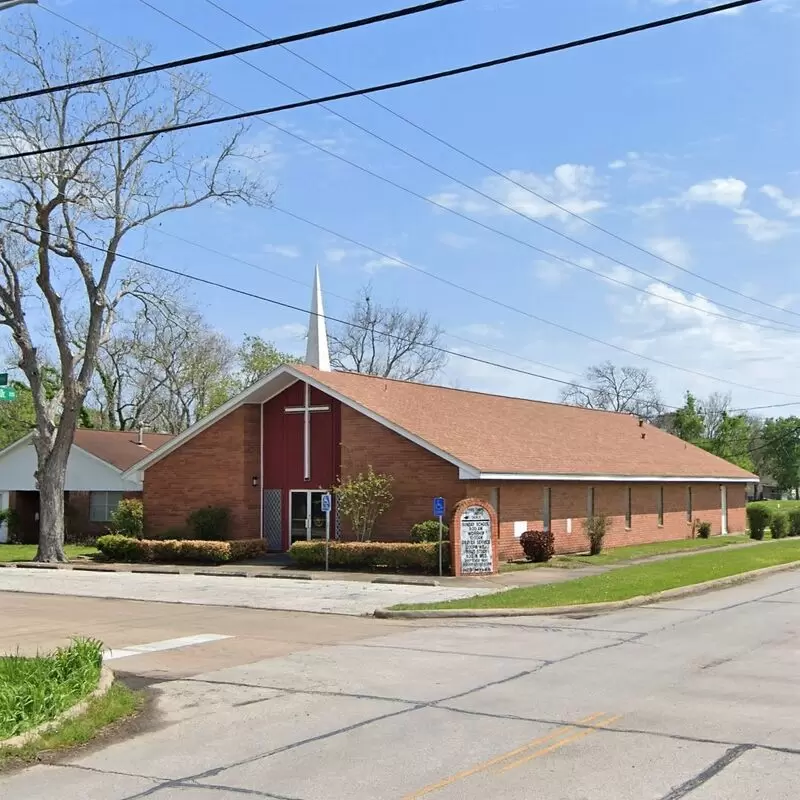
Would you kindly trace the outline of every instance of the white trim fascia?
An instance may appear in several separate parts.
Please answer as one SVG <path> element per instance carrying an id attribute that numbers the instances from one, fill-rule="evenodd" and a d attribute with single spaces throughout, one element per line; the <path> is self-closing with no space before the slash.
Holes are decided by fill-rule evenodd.
<path id="1" fill-rule="evenodd" d="M 260 521 L 259 526 L 259 534 L 258 538 L 264 538 L 264 440 L 264 422 L 263 418 L 264 410 L 264 401 L 259 406 L 260 436 L 259 444 L 260 454 L 259 494 L 259 506 L 260 512 L 259 517 Z"/>
<path id="2" fill-rule="evenodd" d="M 500 473 L 465 471 L 459 471 L 459 479 L 499 481 L 511 480 L 524 481 L 553 482 L 594 482 L 599 483 L 608 482 L 631 483 L 751 483 L 757 480 L 756 476 L 746 478 L 742 477 L 708 476 L 660 476 L 581 474 L 542 474 L 520 473 Z"/>
<path id="3" fill-rule="evenodd" d="M 302 379 L 301 375 L 286 365 L 281 365 L 253 385 L 234 397 L 188 428 L 135 464 L 123 473 L 123 478 L 127 478 L 133 471 L 144 471 L 150 466 L 164 457 L 187 441 L 242 405 L 247 404 L 249 398 L 282 374 L 288 373 L 297 379 Z M 271 395 L 264 400 L 271 399 Z"/>

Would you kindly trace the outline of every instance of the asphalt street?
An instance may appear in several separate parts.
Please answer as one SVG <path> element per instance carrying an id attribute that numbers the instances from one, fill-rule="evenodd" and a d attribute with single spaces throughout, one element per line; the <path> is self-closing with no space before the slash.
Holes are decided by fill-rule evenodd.
<path id="1" fill-rule="evenodd" d="M 202 606 L 194 606 L 191 620 L 167 604 L 11 595 L 20 604 L 14 618 L 40 620 L 38 638 L 57 637 L 57 624 L 46 630 L 47 603 L 101 604 L 120 624 L 114 647 L 163 638 L 165 650 L 130 655 L 109 663 L 131 675 L 162 669 L 162 680 L 152 683 L 161 713 L 154 728 L 129 739 L 0 778 L 0 797 L 11 800 L 58 796 L 62 800 L 216 800 L 241 797 L 316 800 L 543 798 L 550 800 L 712 800 L 795 800 L 800 756 L 798 665 L 800 661 L 800 573 L 788 572 L 726 590 L 598 616 L 461 620 L 427 624 L 240 609 L 215 609 L 204 619 Z M 288 636 L 296 625 L 304 629 L 291 648 L 272 643 Z M 345 627 L 317 631 L 308 626 L 310 618 Z M 180 652 L 184 667 L 171 673 L 162 666 Z M 92 617 L 91 605 L 69 611 Z"/>

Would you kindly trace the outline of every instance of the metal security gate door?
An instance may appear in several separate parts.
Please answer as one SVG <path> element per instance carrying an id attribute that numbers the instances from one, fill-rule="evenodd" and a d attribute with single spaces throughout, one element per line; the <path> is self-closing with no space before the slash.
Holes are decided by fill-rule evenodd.
<path id="1" fill-rule="evenodd" d="M 282 491 L 278 489 L 266 489 L 263 494 L 263 536 L 266 540 L 269 551 L 284 551 L 282 529 Z"/>

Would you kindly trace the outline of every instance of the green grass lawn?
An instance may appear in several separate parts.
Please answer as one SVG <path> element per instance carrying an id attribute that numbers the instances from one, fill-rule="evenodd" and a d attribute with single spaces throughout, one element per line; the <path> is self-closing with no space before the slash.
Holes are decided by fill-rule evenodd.
<path id="1" fill-rule="evenodd" d="M 27 561 L 32 561 L 36 555 L 37 545 L 0 544 L 0 562 L 5 563 Z M 71 545 L 65 545 L 65 553 L 69 559 L 73 559 L 79 556 L 94 556 L 99 552 L 96 548 L 91 546 Z"/>
<path id="2" fill-rule="evenodd" d="M 123 684 L 116 681 L 103 697 L 93 699 L 85 713 L 67 721 L 54 730 L 44 734 L 20 748 L 4 748 L 0 741 L 0 770 L 17 767 L 40 761 L 43 754 L 79 746 L 91 740 L 114 723 L 138 713 L 144 705 L 144 695 L 140 692 L 134 692 Z"/>
<path id="3" fill-rule="evenodd" d="M 729 536 L 717 536 L 707 539 L 687 539 L 657 542 L 609 549 L 596 556 L 582 555 L 568 555 L 556 556 L 549 562 L 542 564 L 535 564 L 528 562 L 506 564 L 501 566 L 501 572 L 511 572 L 536 567 L 576 568 L 586 566 L 602 566 L 618 564 L 622 562 L 685 551 L 702 550 L 732 545 L 750 541 L 747 535 L 731 535 Z"/>
<path id="4" fill-rule="evenodd" d="M 33 657 L 14 655 L 0 656 L 0 741 L 13 737 L 55 717 L 81 700 L 97 688 L 102 666 L 102 643 L 91 639 L 75 639 L 69 646 L 58 649 L 49 654 Z"/>
<path id="5" fill-rule="evenodd" d="M 439 603 L 394 606 L 393 610 L 422 609 L 520 608 L 548 607 L 622 600 L 738 574 L 770 566 L 800 561 L 800 539 L 787 539 L 762 547 L 750 547 L 720 552 L 703 553 L 676 560 L 666 560 L 611 570 L 603 574 L 564 582 L 510 590 L 495 594 Z"/>

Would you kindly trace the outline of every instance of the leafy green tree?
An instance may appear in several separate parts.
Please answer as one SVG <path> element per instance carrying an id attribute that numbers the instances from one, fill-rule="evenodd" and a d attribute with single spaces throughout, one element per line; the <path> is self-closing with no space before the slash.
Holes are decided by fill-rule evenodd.
<path id="1" fill-rule="evenodd" d="M 721 420 L 713 438 L 700 444 L 708 451 L 737 465 L 746 470 L 752 471 L 756 468 L 749 452 L 752 433 L 750 422 L 744 415 L 729 415 L 725 414 Z"/>
<path id="2" fill-rule="evenodd" d="M 759 464 L 776 482 L 781 491 L 800 488 L 800 418 L 796 417 L 766 419 L 761 436 L 762 440 L 759 452 Z"/>
<path id="3" fill-rule="evenodd" d="M 672 432 L 680 438 L 691 443 L 699 443 L 702 438 L 705 424 L 697 400 L 691 393 L 687 391 L 685 405 L 673 413 L 671 424 Z"/>
<path id="4" fill-rule="evenodd" d="M 239 383 L 241 391 L 251 385 L 275 369 L 283 364 L 299 363 L 300 359 L 288 353 L 280 351 L 274 344 L 256 335 L 246 335 L 237 352 L 237 357 L 240 367 Z"/>
<path id="5" fill-rule="evenodd" d="M 393 500 L 391 489 L 393 476 L 376 473 L 370 465 L 366 474 L 360 473 L 355 477 L 350 477 L 333 489 L 341 514 L 349 520 L 358 541 L 369 541 L 377 518 L 391 507 Z"/>

